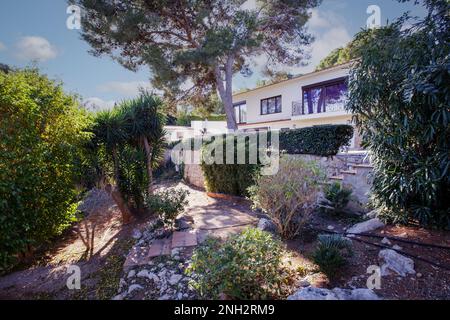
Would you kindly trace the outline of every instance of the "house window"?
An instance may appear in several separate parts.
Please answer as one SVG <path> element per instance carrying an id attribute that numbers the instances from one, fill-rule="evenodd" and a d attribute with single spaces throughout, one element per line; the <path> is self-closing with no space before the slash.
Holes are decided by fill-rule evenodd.
<path id="1" fill-rule="evenodd" d="M 282 97 L 281 95 L 279 96 L 273 97 L 261 100 L 261 115 L 273 114 L 282 112 Z"/>
<path id="2" fill-rule="evenodd" d="M 234 105 L 235 114 L 236 122 L 239 124 L 246 123 L 247 121 L 247 108 L 245 100 L 244 102 L 241 102 Z"/>
<path id="3" fill-rule="evenodd" d="M 303 114 L 311 114 L 329 112 L 340 111 L 344 110 L 344 107 L 347 100 L 347 93 L 348 89 L 347 85 L 346 78 L 341 78 L 310 86 L 303 87 Z"/>

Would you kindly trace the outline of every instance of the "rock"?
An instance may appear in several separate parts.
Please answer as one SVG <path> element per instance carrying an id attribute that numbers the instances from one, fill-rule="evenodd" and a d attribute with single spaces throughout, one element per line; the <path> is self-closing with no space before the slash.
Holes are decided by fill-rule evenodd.
<path id="1" fill-rule="evenodd" d="M 348 229 L 347 232 L 352 233 L 363 233 L 375 230 L 385 226 L 385 225 L 381 220 L 377 218 L 373 218 L 373 219 L 363 222 L 357 224 Z"/>
<path id="2" fill-rule="evenodd" d="M 124 294 L 120 293 L 122 294 L 119 294 L 113 297 L 112 300 L 123 300 L 124 298 Z"/>
<path id="3" fill-rule="evenodd" d="M 409 258 L 399 254 L 393 250 L 389 249 L 379 251 L 379 259 L 385 262 L 381 267 L 381 275 L 384 276 L 389 275 L 394 272 L 404 278 L 407 274 L 415 274 L 414 265 L 414 261 Z"/>
<path id="4" fill-rule="evenodd" d="M 172 257 L 177 256 L 179 256 L 181 249 L 182 248 L 174 248 L 173 250 L 172 248 L 171 255 Z"/>
<path id="5" fill-rule="evenodd" d="M 338 300 L 337 296 L 330 290 L 326 289 L 311 287 L 306 287 L 308 288 L 303 288 L 299 290 L 292 295 L 287 298 L 287 300 Z"/>
<path id="6" fill-rule="evenodd" d="M 335 293 L 339 300 L 380 300 L 380 299 L 372 290 L 368 289 L 363 289 L 363 288 L 348 290 L 350 289 L 344 289 L 337 288 L 333 289 L 334 294 Z"/>
<path id="7" fill-rule="evenodd" d="M 177 274 L 175 274 L 171 276 L 168 282 L 169 282 L 170 285 L 174 285 L 178 283 L 182 278 L 184 276 Z"/>
<path id="8" fill-rule="evenodd" d="M 385 237 L 381 240 L 381 242 L 382 244 L 391 245 L 391 244 L 390 240 Z"/>
<path id="9" fill-rule="evenodd" d="M 160 300 L 170 300 L 171 299 L 170 295 L 166 294 L 157 299 Z"/>
<path id="10" fill-rule="evenodd" d="M 302 287 L 309 287 L 311 285 L 309 281 L 305 280 L 301 280 L 299 283 L 299 286 Z"/>
<path id="11" fill-rule="evenodd" d="M 129 279 L 135 276 L 136 275 L 136 271 L 135 270 L 131 270 L 131 272 L 130 270 L 127 276 L 128 280 Z"/>
<path id="12" fill-rule="evenodd" d="M 365 215 L 366 218 L 371 219 L 372 219 L 377 217 L 379 212 L 377 211 L 379 210 L 374 209 L 376 210 L 373 210 L 369 212 L 366 214 Z"/>
<path id="13" fill-rule="evenodd" d="M 423 274 L 422 276 L 422 273 L 417 273 L 416 276 L 418 278 L 422 278 Z"/>
<path id="14" fill-rule="evenodd" d="M 141 231 L 140 231 L 137 229 L 136 228 L 133 232 L 133 236 L 132 234 L 133 239 L 138 240 L 142 237 L 142 235 Z"/>
<path id="15" fill-rule="evenodd" d="M 276 234 L 277 232 L 277 228 L 275 224 L 270 220 L 265 218 L 263 218 L 259 220 L 257 228 L 263 231 L 270 232 L 268 233 Z"/>
<path id="16" fill-rule="evenodd" d="M 397 245 L 394 245 L 392 248 L 395 250 L 402 250 L 402 247 Z"/>
<path id="17" fill-rule="evenodd" d="M 131 285 L 128 289 L 128 294 L 130 294 L 134 291 L 138 290 L 142 290 L 143 288 L 142 286 L 137 284 L 135 284 Z"/>
<path id="18" fill-rule="evenodd" d="M 183 299 L 183 295 L 181 292 L 177 294 L 177 298 L 178 300 L 182 300 Z"/>
<path id="19" fill-rule="evenodd" d="M 310 287 L 300 289 L 292 295 L 287 298 L 289 300 L 381 300 L 372 290 L 368 289 L 346 289 L 336 288 L 332 290 L 320 288 Z"/>
<path id="20" fill-rule="evenodd" d="M 333 230 L 336 228 L 334 226 L 330 225 L 326 228 L 329 230 Z"/>
<path id="21" fill-rule="evenodd" d="M 153 280 L 155 283 L 159 282 L 159 279 L 157 275 L 144 269 L 145 270 L 141 270 L 137 275 L 139 277 L 141 277 L 148 278 L 149 280 Z"/>
<path id="22" fill-rule="evenodd" d="M 186 217 L 182 216 L 184 217 L 182 217 L 175 219 L 174 224 L 175 228 L 179 231 L 189 229 L 191 228 L 190 220 Z"/>

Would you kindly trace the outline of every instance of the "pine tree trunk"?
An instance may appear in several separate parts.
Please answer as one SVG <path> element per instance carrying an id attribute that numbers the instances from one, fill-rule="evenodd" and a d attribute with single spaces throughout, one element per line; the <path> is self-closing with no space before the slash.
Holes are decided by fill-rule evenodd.
<path id="1" fill-rule="evenodd" d="M 146 153 L 147 162 L 146 167 L 147 165 L 148 183 L 148 194 L 151 195 L 153 194 L 152 181 L 153 180 L 152 165 L 151 161 L 152 159 L 153 148 L 150 145 L 146 136 L 143 137 L 143 142 Z"/>
<path id="2" fill-rule="evenodd" d="M 224 76 L 222 76 L 222 72 L 218 64 L 215 69 L 216 86 L 219 93 L 221 99 L 224 105 L 225 112 L 227 117 L 227 128 L 232 131 L 236 131 L 238 128 L 236 121 L 232 95 L 232 83 L 234 58 L 235 57 L 229 56 L 223 69 Z"/>
<path id="3" fill-rule="evenodd" d="M 122 220 L 123 224 L 128 224 L 132 219 L 132 214 L 130 209 L 128 205 L 124 199 L 117 185 L 120 177 L 119 172 L 119 165 L 118 160 L 117 153 L 116 149 L 113 149 L 112 156 L 113 154 L 114 176 L 114 177 L 116 181 L 116 185 L 111 192 L 111 195 L 113 199 L 119 208 L 121 212 L 122 216 Z"/>

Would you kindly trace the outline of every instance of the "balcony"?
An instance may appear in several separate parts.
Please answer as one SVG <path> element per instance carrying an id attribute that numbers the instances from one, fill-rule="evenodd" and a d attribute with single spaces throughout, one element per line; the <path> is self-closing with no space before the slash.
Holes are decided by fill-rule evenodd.
<path id="1" fill-rule="evenodd" d="M 316 107 L 312 110 L 303 107 L 303 101 L 294 101 L 292 104 L 292 117 L 299 118 L 310 118 L 323 117 L 336 115 L 347 114 L 343 103 L 329 104 L 326 106 L 326 110 L 319 112 Z"/>

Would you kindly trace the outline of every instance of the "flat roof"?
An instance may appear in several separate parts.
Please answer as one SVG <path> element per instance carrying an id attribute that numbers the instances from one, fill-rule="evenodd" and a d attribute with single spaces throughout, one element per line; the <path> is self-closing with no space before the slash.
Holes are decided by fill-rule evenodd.
<path id="1" fill-rule="evenodd" d="M 246 90 L 241 92 L 233 93 L 233 97 L 237 96 L 251 92 L 262 89 L 280 84 L 287 82 L 298 80 L 304 77 L 310 76 L 338 69 L 342 69 L 350 66 L 352 62 L 349 62 L 345 63 L 326 68 L 316 71 L 311 72 L 304 74 L 295 76 L 289 79 L 284 80 L 277 82 L 261 86 L 251 89 Z"/>

